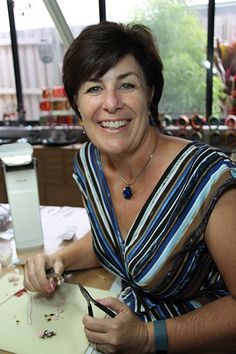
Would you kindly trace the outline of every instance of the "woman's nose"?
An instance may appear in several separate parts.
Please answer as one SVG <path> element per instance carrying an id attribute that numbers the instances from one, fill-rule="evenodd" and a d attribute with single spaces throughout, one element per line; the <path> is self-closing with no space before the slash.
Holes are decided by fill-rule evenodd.
<path id="1" fill-rule="evenodd" d="M 119 94 L 120 93 L 116 91 L 118 90 L 107 90 L 105 93 L 104 97 L 103 95 L 103 101 L 102 105 L 103 109 L 109 111 L 107 112 L 112 113 L 116 112 L 117 109 L 122 108 L 122 103 L 121 98 Z"/>

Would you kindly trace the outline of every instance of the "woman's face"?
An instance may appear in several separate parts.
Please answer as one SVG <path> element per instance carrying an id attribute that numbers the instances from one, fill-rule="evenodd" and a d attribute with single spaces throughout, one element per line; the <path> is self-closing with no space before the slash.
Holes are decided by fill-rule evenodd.
<path id="1" fill-rule="evenodd" d="M 110 69 L 101 77 L 92 77 L 81 85 L 78 93 L 77 100 L 78 108 L 80 112 L 85 130 L 90 140 L 103 152 L 109 154 L 113 154 L 132 153 L 139 145 L 147 132 L 149 123 L 149 108 L 153 93 L 151 89 L 147 87 L 142 69 L 132 55 L 127 55 L 118 62 L 115 66 Z"/>

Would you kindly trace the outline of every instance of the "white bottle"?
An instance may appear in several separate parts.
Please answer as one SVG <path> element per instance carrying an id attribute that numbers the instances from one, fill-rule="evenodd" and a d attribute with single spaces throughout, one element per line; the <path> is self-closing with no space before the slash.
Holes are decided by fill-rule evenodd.
<path id="1" fill-rule="evenodd" d="M 8 144 L 0 147 L 0 156 L 2 159 L 8 199 L 11 215 L 16 245 L 16 249 L 19 250 L 41 247 L 43 243 L 42 229 L 41 220 L 38 187 L 36 171 L 36 160 L 31 157 L 31 161 L 22 159 L 20 165 L 18 160 L 15 164 L 3 158 L 6 154 L 8 159 L 10 154 L 18 156 L 29 156 L 33 151 L 32 146 L 27 143 L 15 143 L 13 144 Z M 23 154 L 23 149 L 25 149 Z"/>

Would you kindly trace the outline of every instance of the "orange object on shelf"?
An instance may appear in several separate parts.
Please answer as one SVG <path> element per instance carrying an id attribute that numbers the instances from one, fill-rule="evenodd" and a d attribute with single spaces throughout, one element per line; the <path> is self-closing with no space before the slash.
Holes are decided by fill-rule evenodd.
<path id="1" fill-rule="evenodd" d="M 68 125 L 72 125 L 73 123 L 73 116 L 71 115 L 63 115 L 59 116 L 60 115 L 56 116 L 56 120 L 58 125 L 64 125 L 64 124 Z"/>
<path id="2" fill-rule="evenodd" d="M 198 114 L 194 114 L 191 119 L 191 124 L 194 129 L 201 129 L 204 124 L 206 123 L 206 117 L 202 115 Z"/>
<path id="3" fill-rule="evenodd" d="M 51 101 L 41 101 L 40 104 L 40 110 L 43 111 L 50 111 L 52 107 L 51 106 Z"/>
<path id="4" fill-rule="evenodd" d="M 52 110 L 67 110 L 67 105 L 66 100 L 64 101 L 52 101 Z"/>
<path id="5" fill-rule="evenodd" d="M 52 96 L 55 97 L 66 97 L 65 91 L 63 86 L 57 86 L 59 87 L 54 87 L 52 90 Z"/>
<path id="6" fill-rule="evenodd" d="M 50 88 L 45 88 L 43 89 L 42 90 L 42 98 L 47 99 L 45 98 L 50 98 L 52 94 L 52 92 Z"/>

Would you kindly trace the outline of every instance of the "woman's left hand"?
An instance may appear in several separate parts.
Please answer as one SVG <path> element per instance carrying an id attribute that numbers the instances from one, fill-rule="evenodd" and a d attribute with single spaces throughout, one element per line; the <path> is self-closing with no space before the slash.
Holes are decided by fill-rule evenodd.
<path id="1" fill-rule="evenodd" d="M 96 344 L 97 349 L 103 353 L 120 353 L 125 354 L 142 353 L 142 354 L 150 352 L 150 345 L 147 324 L 139 319 L 129 308 L 129 307 L 120 301 L 112 297 L 104 299 L 98 301 L 118 314 L 115 318 L 100 319 L 89 316 L 85 316 L 83 319 L 83 323 L 85 327 L 85 333 L 89 342 Z"/>

